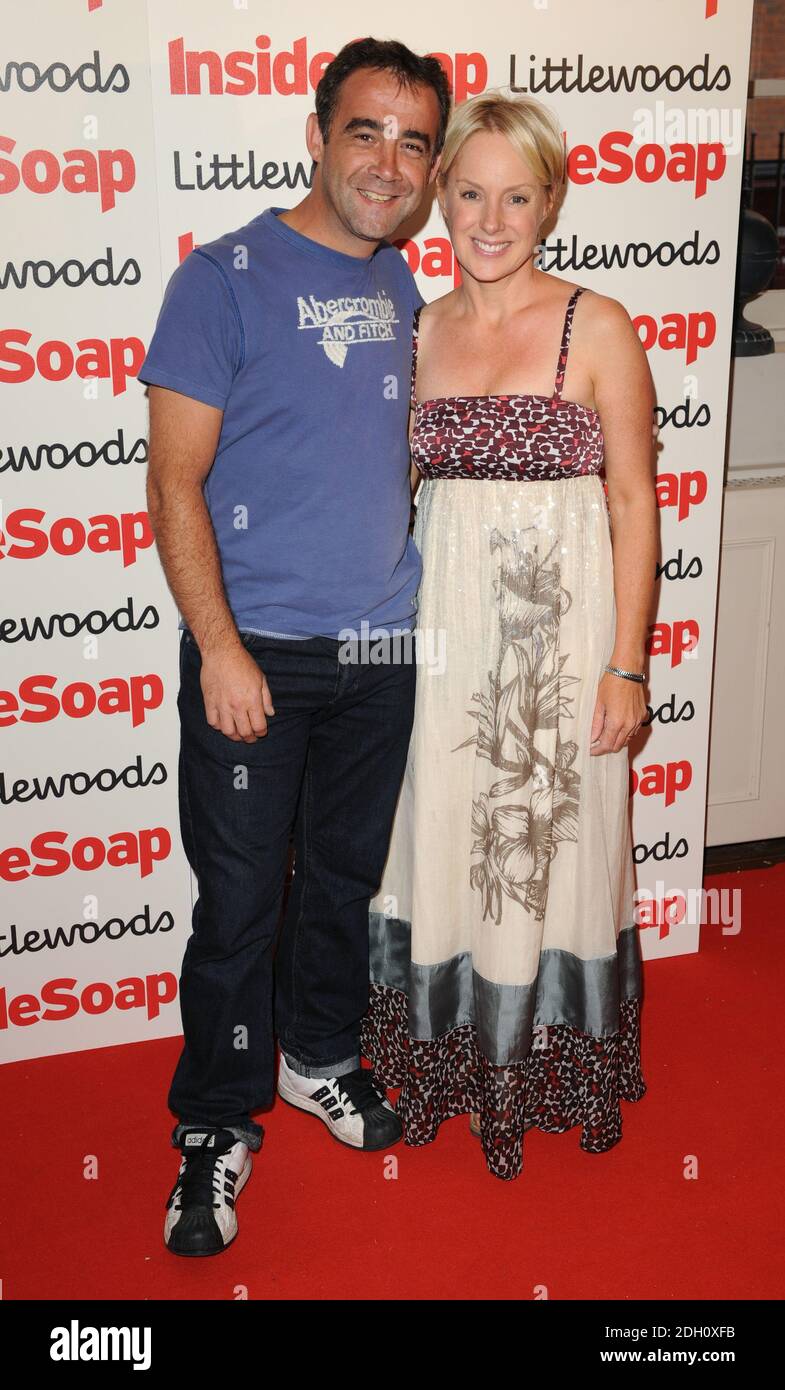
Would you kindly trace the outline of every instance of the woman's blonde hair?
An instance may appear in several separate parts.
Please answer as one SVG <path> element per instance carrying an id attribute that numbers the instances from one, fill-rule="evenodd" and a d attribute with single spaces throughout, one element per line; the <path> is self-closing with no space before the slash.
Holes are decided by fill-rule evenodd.
<path id="1" fill-rule="evenodd" d="M 437 181 L 444 188 L 451 166 L 469 136 L 481 131 L 497 132 L 506 136 L 516 151 L 532 171 L 538 182 L 550 192 L 557 207 L 563 195 L 565 182 L 565 149 L 559 125 L 553 113 L 541 103 L 529 97 L 509 97 L 497 90 L 490 90 L 466 100 L 455 108 L 448 124 Z"/>

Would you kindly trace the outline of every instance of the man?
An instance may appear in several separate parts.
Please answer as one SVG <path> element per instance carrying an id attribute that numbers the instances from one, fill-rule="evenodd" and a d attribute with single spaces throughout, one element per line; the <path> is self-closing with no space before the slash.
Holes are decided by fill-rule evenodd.
<path id="1" fill-rule="evenodd" d="M 182 837 L 200 889 L 180 979 L 184 1044 L 169 1095 L 182 1162 L 167 1208 L 164 1240 L 180 1255 L 218 1254 L 237 1234 L 235 1203 L 264 1135 L 250 1112 L 271 1105 L 274 1093 L 273 955 L 292 829 L 296 865 L 276 957 L 275 1023 L 282 1053 L 277 1090 L 285 1100 L 322 1120 L 339 1142 L 361 1149 L 385 1149 L 401 1137 L 401 1123 L 371 1073 L 360 1066 L 359 1031 L 368 1002 L 368 905 L 381 877 L 412 724 L 415 670 L 410 643 L 389 642 L 398 659 L 379 664 L 344 661 L 346 631 L 412 632 L 420 565 L 407 529 L 410 512 L 407 429 L 413 311 L 423 302 L 402 256 L 386 239 L 418 207 L 437 170 L 449 109 L 449 87 L 437 59 L 417 57 L 401 44 L 365 39 L 345 47 L 324 72 L 305 134 L 316 167 L 310 193 L 291 211 L 270 207 L 246 225 L 193 251 L 171 276 L 140 379 L 150 384 L 149 510 L 167 580 L 181 613 L 179 794 Z"/>

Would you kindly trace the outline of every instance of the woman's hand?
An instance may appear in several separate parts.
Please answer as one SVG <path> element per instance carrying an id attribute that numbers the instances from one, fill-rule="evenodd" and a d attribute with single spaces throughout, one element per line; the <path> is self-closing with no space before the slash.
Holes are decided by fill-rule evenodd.
<path id="1" fill-rule="evenodd" d="M 647 707 L 643 692 L 643 685 L 605 672 L 599 684 L 591 732 L 591 755 L 621 751 L 638 731 L 647 714 Z"/>

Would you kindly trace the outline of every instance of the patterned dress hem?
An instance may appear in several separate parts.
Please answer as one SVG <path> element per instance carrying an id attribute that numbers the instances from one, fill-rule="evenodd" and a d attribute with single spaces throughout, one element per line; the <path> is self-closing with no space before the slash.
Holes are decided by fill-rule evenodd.
<path id="1" fill-rule="evenodd" d="M 462 1024 L 431 1040 L 411 1039 L 408 1034 L 408 1001 L 405 992 L 372 982 L 369 1009 L 362 1024 L 361 1051 L 373 1064 L 378 1080 L 387 1087 L 402 1087 L 397 1109 L 403 1123 L 405 1143 L 415 1148 L 434 1141 L 442 1121 L 472 1111 L 481 1115 L 482 1144 L 488 1171 L 504 1180 L 513 1180 L 523 1171 L 523 1132 L 532 1126 L 548 1133 L 562 1133 L 580 1124 L 580 1148 L 589 1153 L 604 1153 L 623 1138 L 620 1100 L 637 1101 L 647 1092 L 640 1065 L 640 998 L 627 998 L 620 1003 L 618 1033 L 598 1039 L 561 1023 L 535 1030 L 535 1042 L 525 1062 L 502 1067 L 493 1066 L 479 1048 L 474 1024 Z"/>

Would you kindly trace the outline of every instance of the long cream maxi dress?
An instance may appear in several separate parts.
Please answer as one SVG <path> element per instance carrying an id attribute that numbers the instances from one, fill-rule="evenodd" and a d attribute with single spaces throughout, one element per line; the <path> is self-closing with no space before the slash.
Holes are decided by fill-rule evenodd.
<path id="1" fill-rule="evenodd" d="M 633 911 L 634 875 L 628 808 L 628 751 L 590 757 L 590 731 L 598 684 L 614 645 L 615 609 L 610 522 L 603 481 L 603 437 L 597 412 L 561 397 L 578 287 L 568 301 L 552 396 L 445 397 L 416 403 L 417 311 L 413 342 L 413 457 L 422 474 L 414 536 L 424 562 L 418 606 L 418 678 L 414 729 L 382 885 L 371 905 L 371 1004 L 363 1025 L 363 1049 L 386 1086 L 402 1086 L 399 1104 L 407 1144 L 433 1141 L 442 1119 L 480 1111 L 484 1154 L 491 1173 L 510 1180 L 522 1171 L 524 1128 L 560 1132 L 580 1124 L 582 1149 L 602 1153 L 621 1139 L 620 1100 L 637 1101 L 647 1090 L 640 1069 L 641 962 Z"/>

